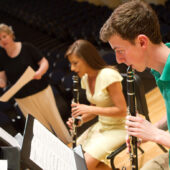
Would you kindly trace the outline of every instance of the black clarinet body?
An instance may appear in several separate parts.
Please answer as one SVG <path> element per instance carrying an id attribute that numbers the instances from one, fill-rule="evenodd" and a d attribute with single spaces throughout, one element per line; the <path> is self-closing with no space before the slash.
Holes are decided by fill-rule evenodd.
<path id="1" fill-rule="evenodd" d="M 136 116 L 136 111 L 135 94 L 135 90 L 134 75 L 134 71 L 130 65 L 127 70 L 127 92 L 128 110 L 130 115 L 135 116 Z M 137 146 L 137 138 L 133 136 L 128 137 L 130 138 L 130 153 L 131 169 L 134 170 L 138 170 L 138 163 Z"/>
<path id="2" fill-rule="evenodd" d="M 79 77 L 77 75 L 73 75 L 72 80 L 73 78 L 73 98 L 72 103 L 79 103 Z M 73 148 L 76 147 L 77 130 L 77 127 L 79 120 L 78 118 L 73 118 L 72 116 L 73 120 L 73 127 L 72 132 L 73 144 Z"/>

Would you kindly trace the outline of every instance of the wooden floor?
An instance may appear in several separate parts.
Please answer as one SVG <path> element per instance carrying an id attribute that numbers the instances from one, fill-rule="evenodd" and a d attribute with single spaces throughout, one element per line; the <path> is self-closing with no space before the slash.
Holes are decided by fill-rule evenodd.
<path id="1" fill-rule="evenodd" d="M 149 112 L 149 116 L 151 120 L 153 123 L 161 119 L 162 116 L 166 114 L 165 106 L 164 101 L 162 97 L 158 88 L 157 87 L 155 88 L 146 94 L 146 98 L 148 106 Z M 147 161 L 164 152 L 159 148 L 160 147 L 156 144 L 151 142 L 147 142 L 143 144 L 142 143 L 141 147 L 144 151 L 144 154 L 141 154 L 139 150 L 138 152 L 139 156 L 138 155 L 138 160 L 139 168 Z M 115 162 L 116 167 L 121 169 L 124 166 L 128 169 L 126 170 L 130 169 L 130 165 L 129 156 L 126 149 L 123 152 L 116 156 L 114 163 Z"/>

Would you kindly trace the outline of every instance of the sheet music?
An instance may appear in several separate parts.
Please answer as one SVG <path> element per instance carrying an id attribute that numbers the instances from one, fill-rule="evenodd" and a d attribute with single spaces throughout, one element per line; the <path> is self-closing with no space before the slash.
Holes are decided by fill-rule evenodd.
<path id="1" fill-rule="evenodd" d="M 15 84 L 4 94 L 0 97 L 0 101 L 5 102 L 6 102 L 12 97 L 26 84 L 33 79 L 34 75 L 35 75 L 35 71 L 29 66 L 28 67 L 26 70 Z"/>
<path id="2" fill-rule="evenodd" d="M 43 169 L 46 170 L 77 170 L 76 165 L 74 157 L 74 152 L 57 138 L 50 132 L 40 123 L 35 118 L 33 128 L 33 138 L 31 144 L 31 146 L 30 159 Z"/>
<path id="3" fill-rule="evenodd" d="M 18 147 L 21 149 L 21 147 L 16 139 L 7 132 L 2 128 L 0 126 L 0 140 L 3 140 L 5 143 L 11 145 L 9 146 Z"/>
<path id="4" fill-rule="evenodd" d="M 7 170 L 8 167 L 8 163 L 7 165 L 8 161 L 6 160 L 0 160 L 0 170 Z"/>
<path id="5" fill-rule="evenodd" d="M 75 147 L 74 150 L 78 155 L 84 159 L 84 156 L 81 145 L 79 145 Z"/>

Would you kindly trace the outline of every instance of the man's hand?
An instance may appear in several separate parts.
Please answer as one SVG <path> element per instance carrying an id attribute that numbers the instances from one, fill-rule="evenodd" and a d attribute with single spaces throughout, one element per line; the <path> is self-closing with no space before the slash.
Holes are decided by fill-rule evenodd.
<path id="1" fill-rule="evenodd" d="M 138 138 L 140 138 L 145 141 L 155 141 L 155 139 L 157 135 L 158 128 L 157 128 L 148 121 L 147 120 L 140 117 L 128 116 L 127 115 L 126 122 L 126 126 L 125 126 L 127 130 L 128 135 L 134 136 Z"/>

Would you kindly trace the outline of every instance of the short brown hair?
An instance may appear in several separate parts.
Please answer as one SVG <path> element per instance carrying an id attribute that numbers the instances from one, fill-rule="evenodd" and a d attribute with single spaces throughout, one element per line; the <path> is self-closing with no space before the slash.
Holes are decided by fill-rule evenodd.
<path id="1" fill-rule="evenodd" d="M 100 39 L 105 42 L 108 42 L 111 36 L 116 34 L 120 36 L 124 39 L 128 40 L 132 43 L 134 43 L 135 38 L 140 34 L 144 34 L 145 35 L 149 38 L 152 43 L 156 44 L 160 44 L 162 40 L 161 36 L 160 29 L 159 21 L 157 16 L 153 10 L 148 4 L 141 0 L 132 0 L 123 4 L 116 8 L 100 30 Z"/>

